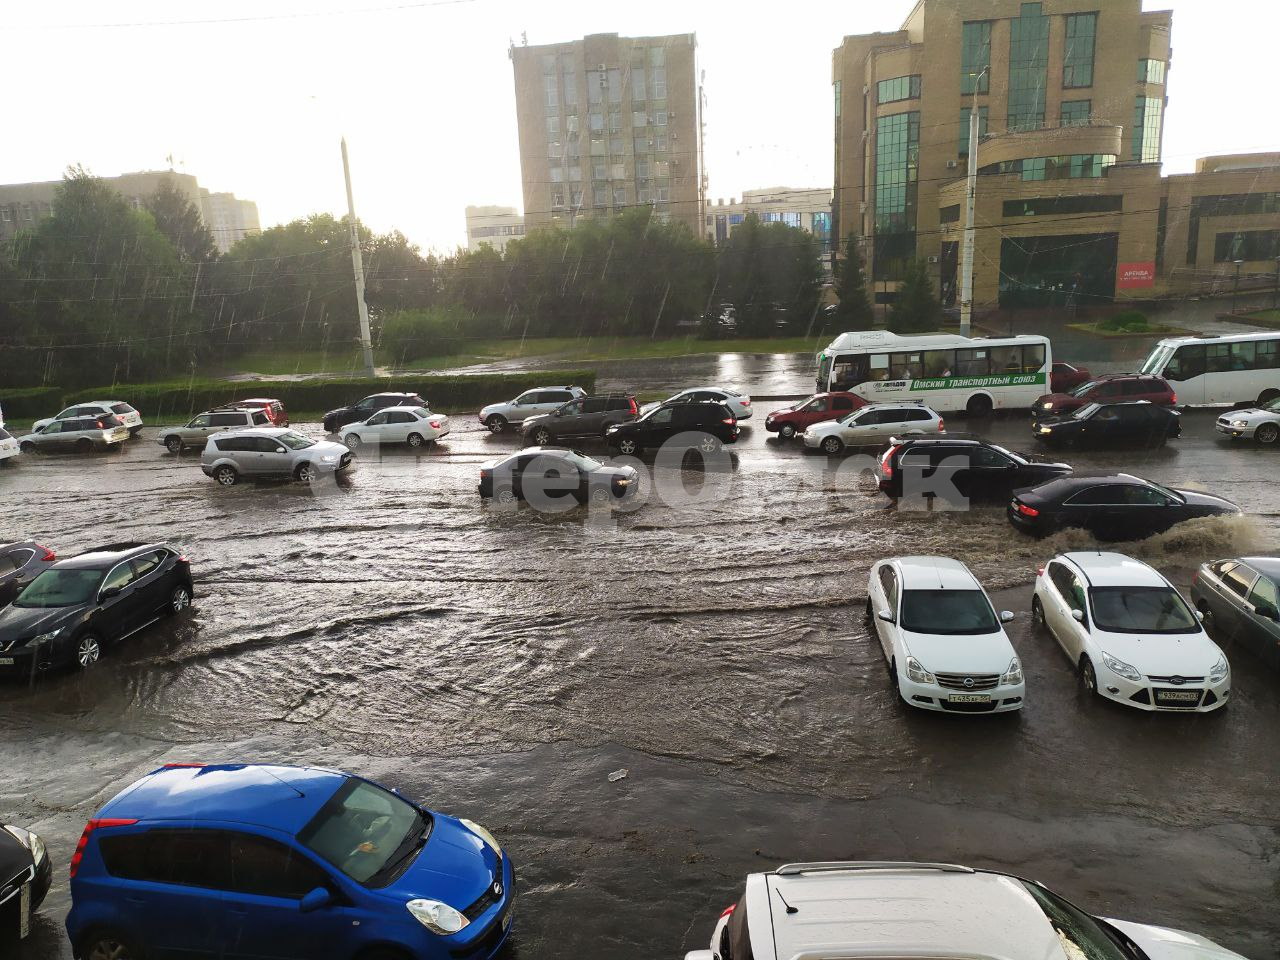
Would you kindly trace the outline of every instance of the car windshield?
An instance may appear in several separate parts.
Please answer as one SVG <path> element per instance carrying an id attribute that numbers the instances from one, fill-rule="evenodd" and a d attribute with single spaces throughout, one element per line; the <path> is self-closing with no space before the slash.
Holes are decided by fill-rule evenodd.
<path id="1" fill-rule="evenodd" d="M 997 451 L 1012 459 L 1016 464 L 1025 465 L 1029 463 L 1028 458 L 1021 454 L 1014 452 L 995 444 L 990 444 L 990 449 Z"/>
<path id="2" fill-rule="evenodd" d="M 387 790 L 352 776 L 345 783 L 297 836 L 300 842 L 357 882 L 371 886 L 384 885 L 396 876 L 400 865 L 407 862 L 429 833 L 431 822 L 423 811 Z"/>
<path id="3" fill-rule="evenodd" d="M 1157 633 L 1180 634 L 1199 631 L 1198 621 L 1185 601 L 1177 591 L 1169 587 L 1126 587 L 1094 587 L 1089 590 L 1095 625 L 1100 629 L 1109 632 L 1132 633 Z"/>
<path id="4" fill-rule="evenodd" d="M 411 412 L 419 418 L 425 418 L 431 415 L 430 409 L 423 407 L 414 407 Z"/>
<path id="5" fill-rule="evenodd" d="M 300 450 L 315 445 L 316 441 L 295 432 L 289 431 L 278 436 L 277 439 L 288 448 L 294 450 Z"/>
<path id="6" fill-rule="evenodd" d="M 13 603 L 14 607 L 39 608 L 67 607 L 84 603 L 94 596 L 105 572 L 101 570 L 71 569 L 50 569 L 42 572 L 26 587 Z"/>
<path id="7" fill-rule="evenodd" d="M 122 415 L 137 412 L 128 403 L 120 403 L 112 406 L 111 408 L 114 413 Z"/>
<path id="8" fill-rule="evenodd" d="M 999 629 L 999 624 L 991 605 L 982 591 L 971 589 L 909 589 L 904 591 L 900 626 L 903 630 L 915 633 L 942 635 L 973 635 L 993 633 Z"/>
<path id="9" fill-rule="evenodd" d="M 576 451 L 564 454 L 564 458 L 575 464 L 584 471 L 590 472 L 600 468 L 603 464 L 579 452 Z"/>
<path id="10" fill-rule="evenodd" d="M 1070 391 L 1071 396 L 1079 398 L 1084 396 L 1091 390 L 1098 386 L 1098 381 L 1092 380 L 1077 387 Z"/>
<path id="11" fill-rule="evenodd" d="M 1073 418 L 1081 420 L 1088 419 L 1094 415 L 1100 408 L 1100 404 L 1096 403 L 1090 403 L 1085 406 L 1080 408 L 1073 413 Z"/>
<path id="12" fill-rule="evenodd" d="M 1186 503 L 1186 498 L 1176 491 L 1161 484 L 1154 481 L 1147 480 L 1146 483 L 1151 487 L 1159 491 L 1176 503 Z"/>
<path id="13" fill-rule="evenodd" d="M 1271 412 L 1280 412 L 1280 396 L 1261 406 L 1261 409 Z"/>
<path id="14" fill-rule="evenodd" d="M 1133 960 L 1142 954 L 1132 953 L 1108 932 L 1106 925 L 1036 884 L 1022 880 L 1017 881 L 1042 912 L 1055 934 L 1061 947 L 1063 960 Z"/>

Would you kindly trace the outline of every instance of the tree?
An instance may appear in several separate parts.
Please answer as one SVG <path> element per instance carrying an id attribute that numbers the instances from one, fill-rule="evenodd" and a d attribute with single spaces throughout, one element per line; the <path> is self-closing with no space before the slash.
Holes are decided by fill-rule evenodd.
<path id="1" fill-rule="evenodd" d="M 867 288 L 865 272 L 858 238 L 851 234 L 846 240 L 843 259 L 837 261 L 834 272 L 835 291 L 839 299 L 835 315 L 837 329 L 848 331 L 868 330 L 876 327 L 873 309 Z"/>
<path id="2" fill-rule="evenodd" d="M 932 282 L 925 262 L 919 259 L 910 259 L 907 263 L 889 319 L 889 330 L 898 334 L 930 332 L 937 328 L 941 313 L 941 306 L 934 292 Z"/>
<path id="3" fill-rule="evenodd" d="M 807 328 L 817 306 L 821 281 L 820 244 L 813 235 L 801 229 L 776 222 L 763 224 L 753 212 L 735 229 L 720 251 L 717 291 L 734 306 L 738 333 L 750 336 L 771 336 L 789 329 L 802 330 Z"/>
<path id="4" fill-rule="evenodd" d="M 196 263 L 206 263 L 216 259 L 218 252 L 212 233 L 205 223 L 198 207 L 185 195 L 178 190 L 167 176 L 152 194 L 145 199 L 144 205 L 154 218 L 157 228 L 168 238 L 184 261 Z"/>

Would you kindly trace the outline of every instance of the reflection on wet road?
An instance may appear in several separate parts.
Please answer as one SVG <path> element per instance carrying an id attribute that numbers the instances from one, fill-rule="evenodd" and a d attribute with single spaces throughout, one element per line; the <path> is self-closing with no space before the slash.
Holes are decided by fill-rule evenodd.
<path id="1" fill-rule="evenodd" d="M 120 786 L 162 759 L 278 759 L 348 766 L 413 791 L 436 806 L 480 819 L 508 841 L 521 876 L 517 956 L 662 958 L 704 945 L 715 914 L 736 895 L 743 873 L 787 860 L 844 858 L 953 860 L 1029 874 L 1100 913 L 1192 927 L 1254 958 L 1278 957 L 1276 783 L 1277 677 L 1228 643 L 1236 680 L 1231 708 L 1209 717 L 1151 716 L 1082 701 L 1066 658 L 1027 618 L 1033 570 L 1056 550 L 1093 545 L 1079 532 L 1036 543 L 1011 531 L 998 505 L 960 513 L 892 512 L 866 478 L 765 434 L 763 402 L 724 472 L 660 469 L 644 478 L 641 508 L 596 525 L 582 508 L 558 515 L 482 507 L 475 491 L 478 463 L 519 444 L 516 436 L 491 437 L 461 416 L 446 443 L 423 455 L 364 456 L 349 481 L 312 493 L 292 483 L 218 488 L 198 471 L 198 456 L 164 454 L 147 433 L 120 455 L 30 458 L 0 473 L 0 538 L 36 537 L 66 555 L 109 540 L 166 540 L 183 546 L 197 578 L 197 608 L 110 651 L 94 672 L 0 685 L 0 816 L 48 833 L 57 863 L 57 884 L 23 960 L 69 955 L 58 930 L 67 901 L 64 870 L 84 819 Z M 884 664 L 863 623 L 867 566 L 877 558 L 908 552 L 957 556 L 1018 616 L 1009 632 L 1027 671 L 1028 703 L 1020 716 L 970 718 L 915 714 L 892 701 Z M 1213 437 L 1211 413 L 1188 413 L 1185 436 L 1163 451 L 1068 456 L 1079 470 L 1124 468 L 1176 486 L 1203 486 L 1243 505 L 1246 519 L 1197 523 L 1127 549 L 1185 585 L 1198 562 L 1280 543 L 1274 484 L 1277 451 L 1229 446 Z M 1029 447 L 1027 420 L 1011 415 L 980 429 L 1016 449 Z M 705 494 L 695 505 L 670 504 L 675 485 Z M 618 784 L 605 777 L 620 766 L 631 774 Z"/>

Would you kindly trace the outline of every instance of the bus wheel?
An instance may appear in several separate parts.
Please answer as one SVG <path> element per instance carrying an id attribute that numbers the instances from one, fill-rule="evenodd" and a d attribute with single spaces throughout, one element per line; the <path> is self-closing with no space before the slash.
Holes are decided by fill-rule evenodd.
<path id="1" fill-rule="evenodd" d="M 966 412 L 969 417 L 978 418 L 983 418 L 991 415 L 993 408 L 993 404 L 991 399 L 988 395 L 982 394 L 976 394 L 969 398 L 966 407 Z"/>

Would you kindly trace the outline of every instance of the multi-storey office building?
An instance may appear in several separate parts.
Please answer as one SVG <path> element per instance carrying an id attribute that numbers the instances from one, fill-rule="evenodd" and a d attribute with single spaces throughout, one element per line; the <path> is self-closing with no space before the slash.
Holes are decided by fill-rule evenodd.
<path id="1" fill-rule="evenodd" d="M 822 242 L 824 252 L 828 252 L 831 235 L 831 190 L 826 188 L 777 188 L 744 191 L 740 201 L 720 199 L 714 202 L 707 201 L 704 234 L 707 239 L 717 243 L 725 242 L 750 213 L 755 213 L 762 222 L 778 222 L 810 232 Z"/>
<path id="2" fill-rule="evenodd" d="M 524 236 L 525 231 L 524 218 L 515 208 L 506 206 L 476 206 L 468 205 L 465 209 L 467 236 L 467 249 L 473 252 L 478 250 L 483 246 L 489 246 L 501 253 L 511 241 Z"/>
<path id="3" fill-rule="evenodd" d="M 651 206 L 659 217 L 685 222 L 696 236 L 702 233 L 703 184 L 700 137 L 700 99 L 696 57 L 696 37 L 692 34 L 635 38 L 599 34 L 560 44 L 512 47 L 526 227 L 530 229 L 552 223 L 571 227 L 580 218 L 613 214 L 635 205 Z"/>

